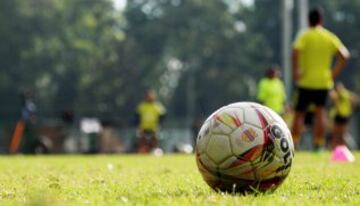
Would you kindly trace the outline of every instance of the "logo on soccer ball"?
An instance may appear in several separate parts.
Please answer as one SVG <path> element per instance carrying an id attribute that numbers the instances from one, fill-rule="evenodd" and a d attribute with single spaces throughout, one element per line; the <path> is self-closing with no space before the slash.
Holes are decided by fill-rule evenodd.
<path id="1" fill-rule="evenodd" d="M 284 137 L 284 134 L 281 128 L 277 125 L 272 125 L 270 128 L 270 133 L 272 137 L 276 138 L 280 138 Z"/>

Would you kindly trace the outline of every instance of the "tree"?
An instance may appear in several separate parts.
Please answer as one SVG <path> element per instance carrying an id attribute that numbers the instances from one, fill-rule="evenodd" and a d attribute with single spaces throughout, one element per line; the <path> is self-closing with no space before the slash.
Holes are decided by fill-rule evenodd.
<path id="1" fill-rule="evenodd" d="M 156 89 L 162 101 L 167 105 L 169 112 L 169 119 L 182 119 L 186 117 L 207 115 L 219 107 L 234 101 L 253 100 L 256 90 L 256 83 L 263 75 L 269 64 L 280 64 L 281 42 L 280 1 L 258 0 L 249 5 L 240 0 L 145 0 L 127 1 L 126 11 L 116 11 L 111 0 L 96 1 L 92 0 L 26 0 L 1 0 L 0 5 L 0 56 L 0 96 L 2 97 L 0 115 L 8 117 L 16 117 L 20 106 L 17 93 L 26 87 L 34 89 L 41 114 L 45 117 L 55 117 L 62 109 L 73 108 L 79 116 L 95 116 L 129 123 L 137 104 L 147 89 Z M 355 39 L 359 36 L 359 17 L 358 11 L 360 4 L 357 0 L 334 2 L 336 1 L 310 1 L 311 6 L 322 3 L 326 13 L 326 26 L 338 34 L 350 49 L 353 57 L 341 79 L 351 79 L 348 86 L 360 89 L 358 82 L 359 74 L 355 68 L 360 67 L 357 55 L 360 45 Z"/>
<path id="2" fill-rule="evenodd" d="M 142 55 L 150 54 L 153 58 L 149 61 L 140 62 L 146 68 L 153 67 L 151 80 L 170 69 L 166 66 L 169 61 L 177 60 L 181 66 L 181 75 L 177 76 L 179 85 L 175 88 L 175 95 L 169 101 L 170 112 L 179 118 L 187 112 L 186 103 L 189 77 L 193 76 L 195 83 L 193 87 L 196 91 L 195 101 L 196 105 L 195 111 L 198 115 L 207 114 L 216 108 L 230 102 L 252 98 L 256 78 L 266 67 L 271 57 L 271 51 L 264 36 L 257 34 L 250 29 L 245 31 L 238 31 L 235 25 L 241 23 L 246 24 L 246 19 L 251 13 L 252 8 L 245 8 L 237 13 L 231 13 L 227 4 L 222 1 L 191 1 L 187 0 L 181 1 L 133 1 L 129 2 L 126 18 L 129 25 L 127 37 L 139 43 L 140 50 L 149 52 Z M 153 86 L 160 89 L 161 83 L 153 80 Z M 258 48 L 262 48 L 261 53 Z M 138 56 L 140 60 L 144 58 Z"/>

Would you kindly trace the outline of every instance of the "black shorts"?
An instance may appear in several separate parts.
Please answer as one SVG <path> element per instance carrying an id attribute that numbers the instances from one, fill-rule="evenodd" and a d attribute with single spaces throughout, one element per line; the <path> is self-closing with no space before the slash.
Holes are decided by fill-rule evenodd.
<path id="1" fill-rule="evenodd" d="M 328 98 L 329 89 L 310 89 L 298 88 L 298 97 L 297 102 L 295 107 L 296 111 L 306 111 L 311 103 L 312 103 L 316 106 L 325 106 Z"/>
<path id="2" fill-rule="evenodd" d="M 335 119 L 335 123 L 338 124 L 343 125 L 348 123 L 350 118 L 349 117 L 339 116 L 341 115 L 336 115 L 334 121 Z"/>

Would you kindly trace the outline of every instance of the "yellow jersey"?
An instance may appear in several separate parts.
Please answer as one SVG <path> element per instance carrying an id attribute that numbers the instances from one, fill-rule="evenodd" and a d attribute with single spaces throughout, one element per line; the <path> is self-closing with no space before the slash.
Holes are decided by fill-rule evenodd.
<path id="1" fill-rule="evenodd" d="M 317 27 L 312 27 L 298 36 L 293 44 L 293 48 L 299 51 L 299 60 L 300 78 L 298 82 L 298 86 L 302 88 L 311 89 L 328 89 L 332 88 L 334 84 L 332 76 L 331 67 L 332 62 L 333 58 L 336 53 L 343 45 L 339 38 L 334 34 L 321 26 L 315 26 Z"/>
<path id="2" fill-rule="evenodd" d="M 272 109 L 276 112 L 280 114 L 284 112 L 284 104 L 286 100 L 286 95 L 283 83 L 282 82 L 279 78 L 272 78 L 274 79 L 267 78 L 263 78 L 259 83 L 258 87 L 257 98 L 260 102 L 261 102 L 266 106 Z"/>
<path id="3" fill-rule="evenodd" d="M 140 103 L 137 108 L 137 112 L 139 115 L 140 121 L 139 128 L 145 130 L 150 130 L 156 132 L 158 129 L 160 118 L 160 116 L 164 115 L 166 112 L 165 108 L 163 107 L 161 103 L 157 102 L 149 102 L 145 101 L 141 103 Z"/>
<path id="4" fill-rule="evenodd" d="M 335 111 L 336 115 L 338 115 L 342 117 L 347 117 L 351 116 L 352 112 L 352 108 L 351 93 L 346 89 L 341 89 L 340 91 L 336 92 L 335 103 Z"/>

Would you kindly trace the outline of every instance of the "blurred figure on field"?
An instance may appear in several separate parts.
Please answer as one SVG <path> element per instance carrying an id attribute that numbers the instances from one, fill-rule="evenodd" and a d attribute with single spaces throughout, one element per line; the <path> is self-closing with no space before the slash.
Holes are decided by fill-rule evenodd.
<path id="1" fill-rule="evenodd" d="M 349 121 L 353 112 L 353 108 L 359 101 L 359 97 L 355 94 L 351 92 L 347 89 L 345 87 L 342 83 L 337 83 L 334 90 L 331 91 L 330 96 L 334 105 L 334 122 L 333 126 L 332 137 L 331 148 L 333 149 L 337 146 L 346 144 L 345 139 L 345 135 L 347 134 L 348 124 Z"/>
<path id="2" fill-rule="evenodd" d="M 118 153 L 123 152 L 126 150 L 121 142 L 120 136 L 114 127 L 113 122 L 108 120 L 104 120 L 102 121 L 101 122 L 101 130 L 99 135 L 100 139 L 99 144 L 99 152 L 102 153 Z"/>
<path id="3" fill-rule="evenodd" d="M 37 119 L 36 112 L 36 106 L 33 100 L 33 92 L 30 90 L 26 89 L 21 95 L 21 102 L 22 106 L 21 113 L 21 119 L 27 123 L 35 123 Z"/>
<path id="4" fill-rule="evenodd" d="M 144 153 L 149 152 L 158 147 L 158 138 L 157 138 L 159 127 L 162 122 L 164 118 L 166 113 L 166 109 L 164 107 L 161 103 L 157 101 L 156 93 L 152 89 L 145 94 L 145 100 L 140 103 L 137 107 L 136 114 L 136 122 L 138 126 L 138 134 L 139 138 L 138 147 L 138 153 Z"/>
<path id="5" fill-rule="evenodd" d="M 35 150 L 39 143 L 39 140 L 37 136 L 36 127 L 37 119 L 36 110 L 36 106 L 33 100 L 33 93 L 30 89 L 26 89 L 20 94 L 21 102 L 21 114 L 20 118 L 17 123 L 11 140 L 10 147 L 10 153 L 16 153 L 20 150 L 26 153 L 32 153 L 36 152 Z M 22 144 L 24 147 L 20 148 Z M 23 141 L 23 137 L 25 137 L 24 139 Z"/>
<path id="6" fill-rule="evenodd" d="M 60 113 L 60 118 L 61 122 L 60 126 L 61 134 L 61 144 L 63 148 L 63 151 L 68 152 L 75 152 L 77 149 L 78 144 L 76 144 L 74 139 L 69 139 L 74 136 L 76 128 L 75 123 L 75 115 L 74 110 L 70 107 L 65 107 Z"/>
<path id="7" fill-rule="evenodd" d="M 314 143 L 315 149 L 324 147 L 325 141 L 325 136 L 326 116 L 325 105 L 327 100 L 329 91 L 333 86 L 333 81 L 342 71 L 350 55 L 348 50 L 337 36 L 322 26 L 323 20 L 321 9 L 314 9 L 309 12 L 308 17 L 310 27 L 299 35 L 296 39 L 293 45 L 292 58 L 293 79 L 297 85 L 298 95 L 298 100 L 295 106 L 295 115 L 292 129 L 292 133 L 295 145 L 297 147 L 304 123 L 305 111 L 311 103 L 315 104 L 314 134 Z M 336 60 L 332 69 L 333 56 L 336 56 Z"/>
<path id="8" fill-rule="evenodd" d="M 280 76 L 280 72 L 277 65 L 273 65 L 267 70 L 266 75 L 263 79 L 261 79 L 258 85 L 257 98 L 258 101 L 276 112 L 281 115 L 284 113 L 286 100 L 286 94 L 284 85 L 282 81 L 279 77 Z"/>

